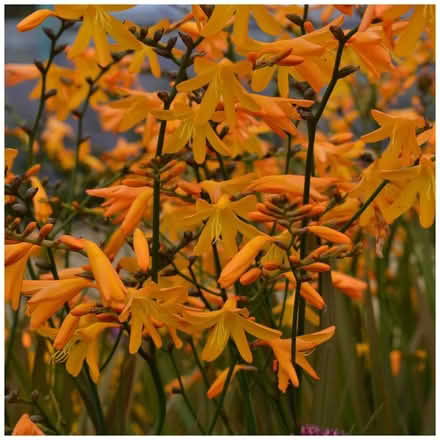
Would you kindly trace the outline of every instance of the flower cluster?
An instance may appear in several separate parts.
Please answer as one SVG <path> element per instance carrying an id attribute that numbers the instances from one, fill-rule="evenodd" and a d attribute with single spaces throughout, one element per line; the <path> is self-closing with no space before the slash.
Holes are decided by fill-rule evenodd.
<path id="1" fill-rule="evenodd" d="M 118 354 L 126 360 L 137 354 L 147 362 L 158 399 L 154 433 L 162 433 L 169 399 L 180 392 L 201 433 L 212 433 L 220 423 L 231 433 L 225 400 L 228 390 L 239 386 L 252 421 L 251 393 L 255 384 L 278 396 L 290 393 L 290 410 L 295 411 L 295 400 L 310 378 L 318 381 L 326 369 L 312 353 L 334 351 L 340 324 L 331 311 L 340 294 L 359 311 L 375 277 L 364 278 L 369 263 L 364 249 L 373 240 L 378 257 L 391 252 L 386 243 L 398 218 L 418 219 L 423 229 L 432 227 L 435 215 L 435 126 L 426 101 L 435 95 L 429 71 L 420 76 L 419 67 L 431 63 L 434 55 L 434 7 L 419 5 L 306 7 L 250 5 L 193 6 L 179 21 L 161 20 L 146 28 L 113 14 L 133 7 L 116 5 L 57 5 L 52 9 L 39 9 L 16 25 L 21 33 L 35 28 L 51 17 L 59 22 L 59 31 L 43 28 L 52 44 L 49 59 L 28 65 L 6 64 L 6 86 L 13 87 L 27 81 L 38 80 L 28 99 L 39 100 L 40 110 L 32 126 L 7 127 L 7 135 L 23 147 L 6 149 L 5 299 L 15 313 L 14 328 L 8 332 L 9 347 L 13 347 L 18 318 L 47 355 L 37 362 L 62 364 L 76 382 L 98 435 L 107 432 L 96 389 L 107 370 L 120 368 L 135 375 L 128 362 L 118 367 Z M 202 425 L 186 391 L 204 379 L 207 399 L 219 398 L 212 423 Z M 113 134 L 114 143 L 99 154 L 92 137 L 86 137 L 84 120 L 91 111 L 96 112 L 101 130 Z M 303 412 L 286 417 L 286 401 L 276 407 L 284 430 L 312 434 L 331 434 L 340 432 L 299 425 Z M 396 95 L 409 90 L 417 80 L 424 93 L 406 108 L 395 109 Z M 158 361 L 165 353 L 175 369 L 165 393 Z M 139 78 L 150 75 L 169 82 L 168 91 L 156 91 L 143 85 Z M 53 182 L 41 178 L 40 163 L 51 163 L 64 180 Z M 66 429 L 61 421 L 47 416 L 40 426 L 59 433 Z M 14 432 L 41 431 L 25 414 Z M 65 29 L 73 29 L 76 37 L 70 46 L 58 44 Z M 14 160 L 22 150 L 28 162 L 25 168 Z M 350 29 L 345 23 L 358 14 L 359 25 Z M 187 377 L 180 372 L 179 363 L 192 366 Z M 391 360 L 394 375 L 401 358 Z M 220 368 L 215 381 L 211 373 L 213 365 Z M 250 33 L 251 16 L 258 29 Z M 69 64 L 54 60 L 64 54 Z M 79 421 L 70 428 L 80 432 Z"/>

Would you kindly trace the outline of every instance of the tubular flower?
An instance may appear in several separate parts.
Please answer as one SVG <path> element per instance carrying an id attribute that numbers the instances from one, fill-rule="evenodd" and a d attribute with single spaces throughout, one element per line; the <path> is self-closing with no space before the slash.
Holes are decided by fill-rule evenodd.
<path id="1" fill-rule="evenodd" d="M 208 84 L 208 87 L 202 99 L 197 117 L 194 123 L 199 124 L 207 123 L 212 117 L 221 98 L 223 98 L 223 103 L 225 110 L 227 123 L 231 128 L 236 124 L 236 117 L 234 107 L 234 102 L 237 101 L 245 108 L 251 111 L 259 111 L 259 106 L 256 102 L 243 87 L 235 75 L 243 76 L 249 74 L 252 68 L 251 63 L 245 60 L 233 63 L 226 58 L 217 63 L 197 57 L 194 63 L 194 68 L 197 76 L 188 80 L 181 82 L 177 87 L 178 92 L 191 92 Z"/>
<path id="2" fill-rule="evenodd" d="M 212 127 L 208 120 L 200 120 L 200 116 L 202 111 L 202 106 L 197 107 L 190 107 L 185 104 L 176 104 L 172 110 L 158 110 L 152 111 L 153 116 L 161 120 L 180 120 L 181 122 L 174 132 L 169 136 L 164 148 L 164 153 L 175 153 L 183 149 L 188 142 L 193 151 L 194 159 L 199 165 L 205 161 L 208 140 L 214 150 L 223 155 L 229 156 L 231 152 Z"/>
<path id="3" fill-rule="evenodd" d="M 62 334 L 66 337 L 59 339 L 56 347 L 59 351 L 55 352 L 55 362 L 64 362 L 67 358 L 66 367 L 67 371 L 74 377 L 79 376 L 85 359 L 89 367 L 92 380 L 98 384 L 100 374 L 99 367 L 99 355 L 100 347 L 98 341 L 99 336 L 106 328 L 119 328 L 120 324 L 112 322 L 97 322 L 95 317 L 91 315 L 85 315 L 78 320 L 73 317 L 64 321 L 57 334 Z M 62 328 L 64 326 L 69 328 Z"/>
<path id="4" fill-rule="evenodd" d="M 283 29 L 280 24 L 268 11 L 266 6 L 262 5 L 216 5 L 213 12 L 208 21 L 202 30 L 201 35 L 208 37 L 214 35 L 219 32 L 228 24 L 235 14 L 234 23 L 234 29 L 233 33 L 239 41 L 243 41 L 247 39 L 248 35 L 248 27 L 250 15 L 252 13 L 256 22 L 261 30 L 271 35 L 279 35 Z"/>
<path id="5" fill-rule="evenodd" d="M 124 301 L 127 290 L 107 257 L 101 249 L 94 243 L 84 239 L 84 248 L 87 253 L 92 271 L 96 281 L 98 289 L 102 297 L 104 304 L 110 304 L 115 301 L 121 302 Z"/>
<path id="6" fill-rule="evenodd" d="M 223 390 L 230 368 L 227 368 L 219 373 L 217 377 L 208 390 L 206 396 L 207 394 L 208 399 L 212 399 L 221 394 Z M 231 382 L 239 371 L 256 371 L 257 369 L 256 367 L 240 364 L 235 366 L 232 373 Z"/>
<path id="7" fill-rule="evenodd" d="M 403 166 L 409 166 L 420 156 L 421 150 L 416 137 L 416 129 L 424 127 L 424 119 L 411 111 L 401 110 L 388 114 L 372 109 L 371 113 L 373 117 L 380 126 L 378 129 L 361 137 L 362 140 L 367 143 L 377 142 L 390 137 L 390 143 L 380 159 L 380 165 L 381 169 L 394 169 Z"/>
<path id="8" fill-rule="evenodd" d="M 17 310 L 19 306 L 23 280 L 25 274 L 27 262 L 30 256 L 39 254 L 40 250 L 40 246 L 34 245 L 30 243 L 22 243 L 18 244 L 5 244 L 5 301 L 11 303 L 12 310 Z"/>
<path id="9" fill-rule="evenodd" d="M 269 243 L 273 240 L 272 237 L 265 235 L 258 235 L 250 240 L 228 263 L 223 269 L 219 278 L 218 281 L 221 286 L 225 288 L 229 287 L 237 281 L 240 277 L 248 268 L 252 263 L 259 252 Z"/>
<path id="10" fill-rule="evenodd" d="M 13 432 L 12 430 L 12 435 L 28 436 L 29 435 L 47 435 L 42 431 L 38 427 L 35 423 L 34 424 L 27 413 L 24 413 L 20 418 L 15 426 Z"/>
<path id="11" fill-rule="evenodd" d="M 395 19 L 407 13 L 410 9 L 415 8 L 409 19 L 409 25 L 401 32 L 395 45 L 394 51 L 396 55 L 405 57 L 413 54 L 414 49 L 418 40 L 425 29 L 428 29 L 432 39 L 435 40 L 435 5 L 393 5 L 388 7 L 382 15 L 382 18 L 387 21 Z"/>
<path id="12" fill-rule="evenodd" d="M 39 189 L 33 198 L 33 202 L 35 217 L 40 223 L 45 223 L 53 212 L 51 207 L 48 201 L 48 198 L 45 190 L 37 176 L 31 176 L 30 179 L 33 187 Z"/>
<path id="13" fill-rule="evenodd" d="M 32 295 L 28 302 L 28 311 L 31 316 L 30 325 L 32 329 L 38 328 L 43 324 L 69 301 L 77 295 L 84 289 L 88 287 L 92 287 L 94 283 L 87 279 L 78 277 L 61 280 L 31 280 L 23 282 L 22 292 L 26 295 Z"/>
<path id="14" fill-rule="evenodd" d="M 345 294 L 353 299 L 363 299 L 363 294 L 367 287 L 367 283 L 340 272 L 332 270 L 331 275 L 332 283 L 334 287 L 340 290 Z"/>
<path id="15" fill-rule="evenodd" d="M 25 32 L 33 29 L 43 23 L 48 17 L 56 15 L 53 11 L 48 9 L 39 9 L 26 17 L 18 23 L 16 27 L 19 32 Z"/>
<path id="16" fill-rule="evenodd" d="M 253 358 L 245 333 L 246 332 L 260 339 L 267 341 L 278 338 L 282 334 L 278 331 L 257 323 L 249 318 L 249 311 L 245 308 L 237 308 L 237 298 L 231 295 L 220 310 L 206 312 L 202 312 L 195 309 L 185 308 L 184 313 L 185 320 L 189 322 L 195 330 L 200 330 L 208 328 L 212 328 L 202 353 L 203 360 L 210 362 L 218 358 L 223 351 L 231 336 L 241 356 L 246 362 L 251 363 Z"/>
<path id="17" fill-rule="evenodd" d="M 133 243 L 137 261 L 138 265 L 142 271 L 146 272 L 150 266 L 150 262 L 149 245 L 144 233 L 138 228 L 136 228 L 133 238 Z"/>
<path id="18" fill-rule="evenodd" d="M 289 381 L 297 388 L 299 384 L 297 375 L 291 359 L 291 339 L 276 339 L 267 341 L 258 341 L 257 344 L 262 345 L 267 345 L 271 347 L 278 364 L 278 387 L 283 393 L 287 389 Z M 323 330 L 300 336 L 296 338 L 296 350 L 295 363 L 305 370 L 312 378 L 319 380 L 318 376 L 306 358 L 309 352 L 319 345 L 329 340 L 333 336 L 336 326 L 331 326 Z"/>
<path id="19" fill-rule="evenodd" d="M 302 195 L 304 190 L 304 176 L 300 175 L 275 175 L 273 176 L 265 176 L 258 179 L 253 183 L 247 187 L 247 191 L 256 191 L 274 194 L 279 194 L 288 193 L 297 196 Z M 310 196 L 313 200 L 320 201 L 327 200 L 327 197 L 319 193 L 338 181 L 334 178 L 312 177 L 311 180 Z"/>
<path id="20" fill-rule="evenodd" d="M 182 303 L 187 297 L 187 290 L 183 287 L 176 287 L 161 289 L 158 285 L 153 282 L 148 282 L 145 287 L 138 289 L 129 288 L 128 292 L 126 305 L 121 313 L 119 318 L 121 322 L 127 321 L 130 312 L 130 337 L 129 350 L 131 354 L 137 353 L 142 342 L 142 334 L 144 330 L 150 335 L 157 348 L 162 347 L 162 341 L 159 333 L 156 329 L 154 323 L 161 325 L 166 325 L 169 329 L 171 334 L 178 328 L 182 327 L 182 319 L 178 317 L 177 313 L 183 309 Z"/>
<path id="21" fill-rule="evenodd" d="M 428 155 L 423 155 L 420 159 L 420 164 L 416 166 L 412 167 L 381 171 L 381 176 L 399 187 L 399 194 L 392 202 L 388 210 L 384 214 L 385 219 L 389 224 L 411 207 L 416 204 L 417 196 L 419 196 L 419 209 L 420 223 L 424 228 L 428 228 L 433 224 L 435 215 L 435 164 Z"/>
<path id="22" fill-rule="evenodd" d="M 122 246 L 124 241 L 135 229 L 143 217 L 148 206 L 147 202 L 152 198 L 152 189 L 144 187 L 142 192 L 139 194 L 131 205 L 120 227 L 114 232 L 105 248 L 105 253 L 111 258 L 113 258 Z"/>
<path id="23" fill-rule="evenodd" d="M 231 202 L 229 195 L 222 195 L 216 204 L 211 204 L 199 198 L 196 203 L 196 213 L 183 219 L 186 227 L 192 227 L 200 224 L 203 220 L 208 219 L 206 224 L 196 246 L 193 251 L 194 255 L 201 255 L 209 250 L 213 241 L 216 242 L 221 237 L 223 246 L 228 258 L 232 257 L 237 251 L 236 237 L 237 232 L 241 232 L 246 238 L 251 238 L 259 234 L 259 231 L 251 225 L 240 220 L 238 216 L 245 218 L 249 212 L 255 209 L 256 204 L 256 200 L 255 196 L 247 196 L 237 201 Z"/>
<path id="24" fill-rule="evenodd" d="M 133 5 L 55 5 L 55 15 L 62 18 L 70 20 L 78 20 L 82 17 L 83 21 L 81 27 L 78 32 L 75 41 L 69 51 L 69 57 L 73 58 L 81 55 L 87 48 L 92 37 L 95 44 L 99 65 L 106 66 L 112 61 L 109 43 L 106 38 L 107 33 L 120 44 L 125 49 L 137 49 L 141 44 L 120 21 L 111 16 L 109 12 L 119 11 L 131 8 Z"/>

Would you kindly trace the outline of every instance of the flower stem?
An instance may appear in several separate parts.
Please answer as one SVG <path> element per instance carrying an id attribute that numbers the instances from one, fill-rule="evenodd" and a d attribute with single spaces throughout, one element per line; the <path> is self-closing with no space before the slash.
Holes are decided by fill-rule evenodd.
<path id="1" fill-rule="evenodd" d="M 200 423 L 198 419 L 197 415 L 189 400 L 184 388 L 183 382 L 181 376 L 181 374 L 178 367 L 173 353 L 173 349 L 170 349 L 168 352 L 170 359 L 172 363 L 179 383 L 180 389 L 180 393 L 185 402 L 199 429 L 204 436 L 206 433 L 203 427 Z"/>
<path id="2" fill-rule="evenodd" d="M 345 232 L 362 214 L 367 208 L 374 200 L 382 190 L 389 182 L 390 181 L 384 180 L 376 189 L 369 198 L 365 201 L 357 212 L 353 215 L 351 219 L 346 222 L 344 226 L 340 229 L 341 232 Z"/>
<path id="3" fill-rule="evenodd" d="M 216 412 L 208 430 L 208 435 L 211 435 L 214 429 L 219 416 L 223 406 L 227 390 L 231 381 L 234 368 L 236 363 L 236 359 L 234 358 L 228 372 L 219 402 Z"/>
<path id="4" fill-rule="evenodd" d="M 166 397 L 163 386 L 160 374 L 157 366 L 155 357 L 149 355 L 140 347 L 138 352 L 141 356 L 149 365 L 153 380 L 155 385 L 158 401 L 159 415 L 158 413 L 156 423 L 153 429 L 153 435 L 159 435 L 162 433 L 164 426 L 166 414 Z"/>

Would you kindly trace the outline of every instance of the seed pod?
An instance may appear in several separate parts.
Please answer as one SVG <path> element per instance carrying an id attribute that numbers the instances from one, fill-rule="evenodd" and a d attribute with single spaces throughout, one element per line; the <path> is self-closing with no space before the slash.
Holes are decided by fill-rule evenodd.
<path id="1" fill-rule="evenodd" d="M 11 207 L 14 212 L 20 215 L 25 215 L 27 212 L 27 208 L 23 203 L 19 202 L 15 203 L 11 206 Z"/>

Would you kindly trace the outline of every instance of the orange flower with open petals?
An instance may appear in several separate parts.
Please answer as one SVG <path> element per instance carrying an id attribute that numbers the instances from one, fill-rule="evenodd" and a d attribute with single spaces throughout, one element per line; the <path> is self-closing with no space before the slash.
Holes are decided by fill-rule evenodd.
<path id="1" fill-rule="evenodd" d="M 278 364 L 278 388 L 285 393 L 290 381 L 295 387 L 299 387 L 299 381 L 294 367 L 292 363 L 291 352 L 292 339 L 276 339 L 267 341 L 258 341 L 256 345 L 267 345 L 271 347 Z M 302 368 L 312 377 L 316 380 L 320 380 L 315 371 L 306 358 L 309 352 L 319 345 L 329 340 L 334 334 L 336 327 L 332 326 L 320 331 L 296 337 L 296 351 L 295 362 Z"/>
<path id="2" fill-rule="evenodd" d="M 251 363 L 253 358 L 245 333 L 246 332 L 262 340 L 267 340 L 278 339 L 282 333 L 278 331 L 257 323 L 249 318 L 249 313 L 247 309 L 243 308 L 237 308 L 237 298 L 231 295 L 220 310 L 206 312 L 202 312 L 195 309 L 185 308 L 184 313 L 184 319 L 191 323 L 194 329 L 197 330 L 212 328 L 202 353 L 203 360 L 210 362 L 218 358 L 223 351 L 231 336 L 241 356 L 246 362 Z"/>
<path id="3" fill-rule="evenodd" d="M 223 98 L 223 102 L 226 114 L 226 119 L 230 127 L 234 126 L 236 121 L 234 106 L 234 102 L 237 101 L 245 108 L 251 111 L 259 111 L 259 106 L 256 102 L 243 87 L 235 75 L 243 76 L 249 74 L 252 68 L 251 63 L 244 60 L 234 63 L 225 58 L 218 63 L 198 57 L 194 63 L 194 68 L 197 75 L 191 79 L 181 82 L 177 87 L 178 92 L 190 92 L 200 88 L 208 84 L 208 88 L 202 99 L 197 117 L 194 123 L 199 124 L 207 123 L 212 117 L 221 98 Z"/>

